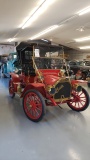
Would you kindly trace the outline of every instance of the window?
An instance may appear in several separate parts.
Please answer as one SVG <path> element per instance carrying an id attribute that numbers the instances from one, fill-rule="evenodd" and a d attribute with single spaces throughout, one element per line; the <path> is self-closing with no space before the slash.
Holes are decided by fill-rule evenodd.
<path id="1" fill-rule="evenodd" d="M 33 52 L 31 51 L 25 51 L 25 59 L 28 60 L 32 58 L 33 54 Z"/>

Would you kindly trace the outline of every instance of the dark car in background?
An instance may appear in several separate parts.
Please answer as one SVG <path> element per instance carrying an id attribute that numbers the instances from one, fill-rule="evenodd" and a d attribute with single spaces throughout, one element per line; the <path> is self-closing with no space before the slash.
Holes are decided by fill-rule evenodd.
<path id="1" fill-rule="evenodd" d="M 71 71 L 72 69 L 75 75 L 80 68 L 80 64 L 79 61 L 69 61 L 68 65 L 69 65 Z"/>
<path id="2" fill-rule="evenodd" d="M 79 71 L 80 70 L 82 74 L 82 79 L 85 80 L 86 80 L 86 79 L 88 76 L 90 72 L 90 61 L 85 61 L 87 60 L 83 61 L 80 61 L 79 63 L 80 67 Z"/>
<path id="3" fill-rule="evenodd" d="M 79 80 L 77 79 L 87 80 L 87 83 L 90 88 L 90 61 L 88 60 L 84 60 L 82 61 L 70 61 L 69 64 L 71 71 L 72 69 L 75 75 L 75 79 L 76 79 Z"/>
<path id="4" fill-rule="evenodd" d="M 86 60 L 88 61 L 85 60 L 83 61 L 70 61 L 69 64 L 71 70 L 73 70 L 74 74 L 76 74 L 78 70 L 82 71 L 84 76 L 87 74 L 90 69 L 90 61 Z"/>

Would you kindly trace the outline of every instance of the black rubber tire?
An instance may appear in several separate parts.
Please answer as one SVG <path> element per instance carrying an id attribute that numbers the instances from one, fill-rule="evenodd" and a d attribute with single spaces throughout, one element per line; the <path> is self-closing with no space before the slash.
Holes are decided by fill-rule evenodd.
<path id="1" fill-rule="evenodd" d="M 14 88 L 14 86 L 11 78 L 9 81 L 9 89 L 10 89 L 10 83 L 12 83 L 12 87 Z M 10 95 L 10 90 L 9 92 L 9 94 L 11 98 L 14 98 L 15 97 L 15 93 L 11 94 Z"/>
<path id="2" fill-rule="evenodd" d="M 42 119 L 46 112 L 46 108 L 45 101 L 42 95 L 41 94 L 41 93 L 34 89 L 33 89 L 26 91 L 26 92 L 23 97 L 23 108 L 25 113 L 28 118 L 29 119 L 34 122 L 39 122 L 41 119 L 42 121 Z M 41 116 L 37 119 L 33 119 L 29 116 L 27 114 L 24 107 L 24 101 L 25 97 L 28 93 L 32 92 L 33 92 L 39 97 L 42 104 L 42 111 Z"/>
<path id="3" fill-rule="evenodd" d="M 83 88 L 82 87 L 82 91 L 86 96 L 86 104 L 84 108 L 80 108 L 76 109 L 72 107 L 72 105 L 68 102 L 67 101 L 67 105 L 73 110 L 77 112 L 79 112 L 83 111 L 87 109 L 89 105 L 89 100 L 90 102 L 89 97 L 89 95 L 85 89 Z"/>

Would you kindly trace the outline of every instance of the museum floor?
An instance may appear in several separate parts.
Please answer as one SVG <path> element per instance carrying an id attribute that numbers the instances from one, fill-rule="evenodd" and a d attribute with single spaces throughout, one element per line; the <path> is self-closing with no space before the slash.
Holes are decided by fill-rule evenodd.
<path id="1" fill-rule="evenodd" d="M 35 123 L 29 120 L 28 120 L 23 111 L 22 104 L 22 99 L 21 101 L 17 95 L 14 99 L 10 99 L 8 92 L 8 83 L 9 79 L 7 77 L 6 79 L 2 78 L 0 80 L 0 160 L 89 160 L 90 156 L 90 107 L 85 111 L 81 113 L 77 113 L 71 110 L 66 104 L 61 106 L 64 108 L 62 110 L 58 107 L 49 107 L 47 108 L 47 112 L 43 119 L 43 120 L 38 123 Z M 90 89 L 86 88 L 88 91 L 90 96 Z"/>

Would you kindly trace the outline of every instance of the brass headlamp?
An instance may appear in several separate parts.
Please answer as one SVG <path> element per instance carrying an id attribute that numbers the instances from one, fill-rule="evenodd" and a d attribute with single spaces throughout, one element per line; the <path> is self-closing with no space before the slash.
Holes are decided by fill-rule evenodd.
<path id="1" fill-rule="evenodd" d="M 82 88 L 80 85 L 76 84 L 74 84 L 73 87 L 74 90 L 78 92 L 79 92 L 83 89 Z"/>
<path id="2" fill-rule="evenodd" d="M 49 93 L 49 94 L 54 95 L 56 91 L 54 86 L 52 86 L 48 85 L 46 89 Z"/>

